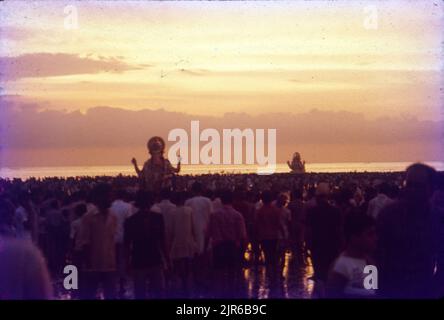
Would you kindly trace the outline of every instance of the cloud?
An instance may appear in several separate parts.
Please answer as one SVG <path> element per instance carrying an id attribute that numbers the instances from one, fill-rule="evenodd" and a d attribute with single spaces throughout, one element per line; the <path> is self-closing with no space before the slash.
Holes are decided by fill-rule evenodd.
<path id="1" fill-rule="evenodd" d="M 126 163 L 132 155 L 123 151 L 128 149 L 145 152 L 144 146 L 149 136 L 160 135 L 166 139 L 170 130 L 181 127 L 190 132 L 190 121 L 200 120 L 200 129 L 214 128 L 222 132 L 222 129 L 239 128 L 266 129 L 273 128 L 277 129 L 277 155 L 279 163 L 285 161 L 295 150 L 300 151 L 310 161 L 324 162 L 333 161 L 394 161 L 443 160 L 444 121 L 421 121 L 414 118 L 382 118 L 371 120 L 366 118 L 363 114 L 343 111 L 320 111 L 315 109 L 309 112 L 296 114 L 288 113 L 271 113 L 254 116 L 243 113 L 226 113 L 223 117 L 205 116 L 195 116 L 185 113 L 146 109 L 137 111 L 108 107 L 97 107 L 89 109 L 86 113 L 48 110 L 39 112 L 37 108 L 12 108 L 6 99 L 0 99 L 0 145 L 3 149 L 2 163 L 10 166 L 25 165 L 32 157 L 18 159 L 8 155 L 7 150 L 51 150 L 51 154 L 63 153 L 67 150 L 75 151 L 96 149 L 107 150 L 108 159 L 97 159 L 112 164 L 115 158 L 117 163 Z M 72 156 L 69 160 L 81 164 L 91 160 L 87 152 Z M 45 159 L 44 152 L 38 159 L 38 165 L 47 165 L 50 160 Z M 68 163 L 57 163 L 62 166 Z"/>
<path id="2" fill-rule="evenodd" d="M 2 26 L 0 29 L 0 39 L 6 40 L 17 41 L 17 42 L 29 39 L 33 37 L 35 33 L 34 31 L 29 29 L 10 26 Z"/>
<path id="3" fill-rule="evenodd" d="M 131 65 L 116 57 L 106 57 L 100 56 L 98 59 L 89 57 L 82 57 L 76 54 L 58 53 L 31 53 L 17 56 L 7 57 L 0 57 L 1 80 L 17 80 L 23 78 L 46 77 L 82 74 L 91 74 L 103 72 L 121 73 L 128 70 L 142 69 L 140 65 Z"/>
<path id="4" fill-rule="evenodd" d="M 185 69 L 183 68 L 179 71 L 183 74 L 194 76 L 203 76 L 208 74 L 209 72 L 208 70 L 200 69 L 195 70 Z"/>

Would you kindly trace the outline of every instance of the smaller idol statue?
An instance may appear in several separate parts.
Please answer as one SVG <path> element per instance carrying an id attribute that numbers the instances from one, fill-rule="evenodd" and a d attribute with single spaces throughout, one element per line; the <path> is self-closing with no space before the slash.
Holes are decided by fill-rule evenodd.
<path id="1" fill-rule="evenodd" d="M 174 168 L 168 159 L 164 158 L 165 144 L 164 140 L 160 137 L 156 136 L 151 138 L 150 138 L 147 144 L 148 151 L 151 157 L 144 163 L 142 170 L 139 169 L 137 162 L 135 158 L 132 159 L 132 163 L 140 180 L 140 188 L 149 191 L 159 192 L 161 189 L 168 188 L 172 188 L 172 182 L 174 175 L 180 172 L 180 157 L 176 168 Z"/>
<path id="2" fill-rule="evenodd" d="M 287 163 L 293 174 L 294 173 L 305 173 L 305 161 L 301 160 L 301 157 L 299 153 L 297 152 L 295 152 L 293 156 L 291 163 L 288 160 Z"/>

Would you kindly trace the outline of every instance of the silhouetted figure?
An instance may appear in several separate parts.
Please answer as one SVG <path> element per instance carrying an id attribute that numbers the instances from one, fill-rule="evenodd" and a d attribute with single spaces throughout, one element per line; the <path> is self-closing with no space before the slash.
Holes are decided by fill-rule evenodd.
<path id="1" fill-rule="evenodd" d="M 285 258 L 287 250 L 291 247 L 289 246 L 290 240 L 290 235 L 289 235 L 291 223 L 291 212 L 287 206 L 289 201 L 288 197 L 286 193 L 280 193 L 277 198 L 274 202 L 274 206 L 280 210 L 280 217 L 281 229 L 279 233 L 279 241 L 278 245 L 279 249 L 278 258 L 280 265 L 283 269 L 285 262 Z"/>
<path id="2" fill-rule="evenodd" d="M 111 199 L 111 186 L 102 182 L 96 186 L 92 192 L 91 198 L 93 205 L 90 211 L 82 217 L 82 221 L 80 233 L 83 256 L 85 260 L 85 268 L 84 279 L 80 280 L 79 287 L 83 299 L 95 299 L 99 285 L 102 285 L 104 293 L 106 299 L 115 299 L 115 282 L 116 262 L 115 239 L 117 231 L 117 220 L 116 216 L 110 213 Z"/>
<path id="3" fill-rule="evenodd" d="M 438 235 L 437 272 L 435 276 L 436 280 L 437 296 L 441 298 L 444 297 L 444 173 L 440 172 L 436 180 L 436 189 L 432 197 L 431 201 L 433 213 L 436 215 L 438 222 Z"/>
<path id="4" fill-rule="evenodd" d="M 132 270 L 134 285 L 134 295 L 136 299 L 145 299 L 147 296 L 147 281 L 149 285 L 150 298 L 163 298 L 165 295 L 165 279 L 164 272 L 165 266 L 170 263 L 167 260 L 165 237 L 165 226 L 162 214 L 155 212 L 150 209 L 154 201 L 151 193 L 144 191 L 139 191 L 136 201 L 137 212 L 126 220 L 124 233 L 125 241 L 129 255 L 129 264 Z"/>
<path id="5" fill-rule="evenodd" d="M 124 226 L 125 222 L 135 211 L 134 206 L 130 203 L 128 199 L 129 197 L 127 193 L 124 189 L 120 188 L 115 191 L 115 199 L 112 203 L 110 209 L 111 213 L 116 216 L 117 224 L 117 230 L 115 239 L 116 243 L 116 261 L 118 281 L 118 293 L 120 298 L 123 298 L 125 295 L 126 280 L 127 276 L 125 268 L 125 259 L 126 255 L 124 241 Z"/>
<path id="6" fill-rule="evenodd" d="M 264 253 L 266 266 L 267 276 L 269 277 L 272 287 L 274 286 L 279 276 L 279 266 L 278 262 L 279 258 L 279 238 L 282 231 L 283 233 L 283 226 L 281 222 L 281 210 L 278 208 L 272 205 L 273 195 L 271 191 L 266 190 L 261 194 L 262 206 L 257 210 L 255 226 L 257 238 Z"/>
<path id="7" fill-rule="evenodd" d="M 172 237 L 169 252 L 174 274 L 179 279 L 179 287 L 176 293 L 180 297 L 190 297 L 192 286 L 192 260 L 197 251 L 197 245 L 196 234 L 194 228 L 193 219 L 194 213 L 192 208 L 184 205 L 187 195 L 185 192 L 178 192 L 174 198 L 175 207 L 173 217 L 173 222 Z"/>
<path id="8" fill-rule="evenodd" d="M 193 260 L 193 274 L 195 282 L 197 294 L 200 295 L 204 295 L 207 288 L 209 261 L 209 251 L 207 250 L 208 246 L 206 243 L 206 238 L 210 220 L 210 217 L 213 211 L 213 203 L 209 198 L 203 195 L 203 188 L 202 184 L 198 182 L 194 182 L 192 185 L 192 190 L 193 196 L 185 201 L 185 206 L 191 207 L 193 210 L 193 227 L 197 244 L 197 250 L 195 258 Z"/>
<path id="9" fill-rule="evenodd" d="M 290 242 L 294 259 L 297 263 L 306 264 L 306 254 L 305 239 L 306 213 L 305 206 L 303 200 L 303 194 L 302 190 L 297 188 L 293 190 L 291 200 L 288 207 L 291 212 L 290 237 Z"/>
<path id="10" fill-rule="evenodd" d="M 208 235 L 213 247 L 214 281 L 213 283 L 216 285 L 216 296 L 225 298 L 236 297 L 237 291 L 235 286 L 240 276 L 241 265 L 240 248 L 244 247 L 247 237 L 245 223 L 242 214 L 234 209 L 232 205 L 233 199 L 233 195 L 231 191 L 225 190 L 221 194 L 222 207 L 214 211 L 210 218 L 209 231 Z"/>
<path id="11" fill-rule="evenodd" d="M 155 136 L 148 140 L 147 147 L 151 157 L 144 164 L 143 168 L 140 170 L 135 158 L 132 159 L 132 163 L 140 180 L 140 186 L 143 190 L 158 192 L 164 188 L 171 188 L 173 185 L 173 178 L 175 174 L 180 172 L 180 160 L 178 163 L 176 168 L 173 167 L 168 159 L 164 158 L 165 146 L 164 140 L 160 137 Z"/>
<path id="12" fill-rule="evenodd" d="M 430 198 L 433 193 L 433 182 L 436 170 L 423 164 L 414 164 L 407 168 L 406 175 L 405 188 L 400 199 L 388 204 L 380 213 L 378 217 L 378 254 L 380 289 L 383 296 L 389 298 L 428 298 L 433 296 L 433 278 L 436 254 L 436 240 L 437 232 L 436 228 L 439 224 L 431 209 Z"/>
<path id="13" fill-rule="evenodd" d="M 329 268 L 331 264 L 338 255 L 342 247 L 342 219 L 340 210 L 329 203 L 330 189 L 328 183 L 322 182 L 318 184 L 316 191 L 316 204 L 307 209 L 307 217 L 306 240 L 309 251 L 310 250 L 314 272 L 314 276 L 318 284 L 321 289 L 327 278 Z"/>
<path id="14" fill-rule="evenodd" d="M 74 290 L 67 292 L 61 286 L 62 272 L 54 272 L 52 281 L 57 289 L 54 298 L 95 299 L 98 287 L 102 287 L 106 300 L 115 297 L 114 282 L 117 271 L 130 266 L 129 275 L 136 276 L 136 297 L 145 297 L 147 281 L 153 297 L 208 298 L 215 284 L 209 277 L 232 264 L 234 277 L 217 278 L 221 285 L 231 285 L 219 292 L 230 298 L 242 297 L 255 298 L 285 297 L 294 298 L 322 295 L 322 284 L 332 263 L 343 249 L 341 240 L 345 237 L 352 253 L 340 257 L 332 267 L 347 281 L 332 282 L 337 294 L 346 297 L 360 295 L 360 267 L 369 261 L 361 254 L 362 244 L 373 242 L 372 228 L 342 228 L 344 219 L 373 215 L 379 219 L 380 250 L 375 264 L 378 268 L 378 298 L 382 292 L 385 297 L 423 297 L 442 296 L 444 288 L 444 198 L 442 174 L 432 189 L 434 170 L 422 165 L 409 168 L 405 185 L 405 173 L 395 172 L 306 173 L 302 175 L 285 173 L 268 176 L 252 174 L 227 174 L 176 175 L 177 191 L 165 188 L 152 192 L 142 189 L 137 201 L 139 208 L 137 221 L 131 218 L 131 205 L 138 190 L 139 177 L 129 175 L 11 180 L 0 178 L 0 234 L 4 237 L 25 237 L 28 244 L 11 245 L 6 253 L 0 245 L 0 267 L 7 271 L 0 271 L 0 298 L 45 297 L 44 281 L 32 272 L 40 268 L 33 257 L 30 238 L 33 230 L 38 230 L 39 245 L 58 270 L 67 250 L 52 250 L 63 243 L 66 233 L 60 226 L 71 221 L 73 249 L 66 262 L 79 267 L 79 294 Z M 236 228 L 230 219 L 232 210 L 222 203 L 226 189 L 234 190 L 233 208 L 243 216 L 256 258 L 264 256 L 267 266 L 240 264 L 242 255 L 249 257 L 245 246 L 227 244 Z M 286 236 L 283 220 L 288 228 L 295 256 L 312 261 L 315 274 L 314 293 L 305 280 L 312 270 L 288 263 L 282 270 L 277 263 L 277 244 Z M 271 204 L 277 195 L 293 190 L 291 203 L 287 206 L 285 196 Z M 130 250 L 119 250 L 122 239 L 129 235 Z M 375 197 L 376 192 L 385 194 L 394 201 L 386 205 L 384 196 Z M 132 286 L 121 283 L 121 287 L 132 296 Z M 121 228 L 130 218 L 132 222 L 130 231 Z M 123 200 L 120 192 L 112 193 L 110 189 L 126 191 Z M 130 256 L 130 263 L 124 265 L 121 258 Z M 282 214 L 287 207 L 292 212 L 289 226 L 288 212 Z M 265 252 L 265 256 L 260 255 L 259 240 Z M 26 251 L 23 261 L 17 253 Z M 208 241 L 208 235 L 213 237 L 213 246 Z M 24 292 L 25 282 L 31 291 Z M 217 263 L 212 265 L 211 258 L 217 258 Z M 308 249 L 304 250 L 304 234 Z M 152 207 L 153 200 L 162 200 Z M 378 183 L 387 181 L 388 187 Z"/>
<path id="15" fill-rule="evenodd" d="M 46 229 L 48 237 L 48 266 L 53 276 L 59 275 L 60 276 L 66 261 L 66 254 L 69 242 L 69 223 L 59 207 L 58 201 L 53 200 L 50 205 L 51 207 L 46 216 Z"/>
<path id="16" fill-rule="evenodd" d="M 242 214 L 245 223 L 247 235 L 247 240 L 244 247 L 239 250 L 242 251 L 238 254 L 241 256 L 241 260 L 244 261 L 244 253 L 248 248 L 248 244 L 251 244 L 251 261 L 255 259 L 254 255 L 258 250 L 254 251 L 254 247 L 258 246 L 256 242 L 254 231 L 255 213 L 255 209 L 253 203 L 247 201 L 247 194 L 243 188 L 238 188 L 234 191 L 233 198 L 233 208 Z"/>

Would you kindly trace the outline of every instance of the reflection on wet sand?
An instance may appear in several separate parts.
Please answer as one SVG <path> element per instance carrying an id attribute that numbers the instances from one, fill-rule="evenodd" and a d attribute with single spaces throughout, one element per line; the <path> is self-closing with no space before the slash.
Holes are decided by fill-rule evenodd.
<path id="1" fill-rule="evenodd" d="M 281 264 L 281 272 L 276 276 L 272 274 L 267 274 L 267 267 L 262 263 L 262 259 L 256 264 L 251 264 L 243 268 L 243 278 L 245 282 L 246 292 L 246 297 L 254 299 L 285 298 L 295 299 L 296 298 L 306 299 L 311 297 L 314 287 L 314 282 L 311 278 L 313 275 L 313 269 L 309 258 L 307 265 L 303 265 L 296 263 L 292 257 L 291 252 L 286 252 L 283 260 Z M 245 257 L 248 263 L 252 262 L 250 253 L 247 250 Z"/>

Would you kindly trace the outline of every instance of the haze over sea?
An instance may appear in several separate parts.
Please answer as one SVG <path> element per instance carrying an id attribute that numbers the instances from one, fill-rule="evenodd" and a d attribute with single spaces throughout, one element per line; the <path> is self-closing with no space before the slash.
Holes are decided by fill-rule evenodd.
<path id="1" fill-rule="evenodd" d="M 48 177 L 96 176 L 98 175 L 115 176 L 120 174 L 125 175 L 136 175 L 131 165 L 125 166 L 117 165 L 115 166 L 71 166 L 49 167 L 24 167 L 8 168 L 6 167 L 0 168 L 0 178 L 18 178 L 25 179 L 31 177 L 41 178 Z M 404 171 L 407 166 L 411 164 L 410 162 L 345 162 L 341 163 L 306 163 L 306 172 L 332 172 L 340 172 L 344 173 L 349 172 L 389 172 Z M 181 175 L 191 174 L 192 175 L 214 173 L 256 173 L 257 165 L 182 165 L 181 171 Z M 276 166 L 276 173 L 280 173 L 291 172 L 286 163 L 281 163 Z M 431 161 L 426 163 L 432 166 L 439 171 L 444 171 L 444 162 Z"/>

